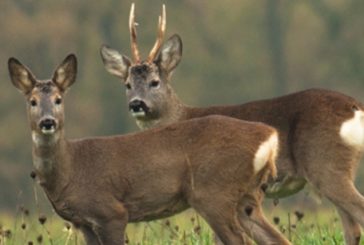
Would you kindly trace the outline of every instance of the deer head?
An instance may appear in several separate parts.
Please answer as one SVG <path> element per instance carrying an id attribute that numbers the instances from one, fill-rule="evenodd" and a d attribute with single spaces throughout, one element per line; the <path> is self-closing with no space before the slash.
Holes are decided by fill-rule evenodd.
<path id="1" fill-rule="evenodd" d="M 77 70 L 77 61 L 75 55 L 72 54 L 67 56 L 54 72 L 52 79 L 48 80 L 37 80 L 30 70 L 16 59 L 11 57 L 8 61 L 8 67 L 11 80 L 14 86 L 24 94 L 27 102 L 27 110 L 33 136 L 34 135 L 50 138 L 63 130 L 64 122 L 64 116 L 63 95 L 71 85 L 75 82 Z"/>
<path id="2" fill-rule="evenodd" d="M 126 56 L 121 54 L 117 51 L 112 49 L 105 45 L 101 46 L 101 56 L 107 71 L 119 78 L 125 84 L 126 90 L 126 94 L 130 111 L 135 118 L 142 121 L 155 120 L 159 118 L 163 111 L 168 110 L 168 103 L 170 95 L 173 91 L 169 84 L 172 73 L 180 61 L 182 56 L 182 42 L 180 37 L 176 34 L 172 36 L 162 45 L 166 27 L 166 11 L 163 4 L 162 14 L 159 18 L 158 33 L 158 37 L 146 60 L 141 60 L 137 45 L 136 25 L 135 21 L 134 4 L 132 4 L 130 12 L 129 23 L 133 61 Z"/>

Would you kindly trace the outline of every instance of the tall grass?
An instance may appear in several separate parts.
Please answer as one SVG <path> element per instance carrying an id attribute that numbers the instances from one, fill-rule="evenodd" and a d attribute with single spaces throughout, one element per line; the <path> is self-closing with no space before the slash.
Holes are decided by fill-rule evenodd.
<path id="1" fill-rule="evenodd" d="M 39 216 L 32 214 L 25 208 L 20 208 L 17 217 L 1 216 L 0 240 L 0 244 L 4 245 L 31 244 L 70 245 L 79 245 L 84 244 L 81 234 L 73 227 L 70 224 L 66 223 L 55 214 L 50 214 L 46 216 Z M 127 244 L 140 245 L 184 245 L 188 244 L 201 245 L 208 245 L 213 244 L 213 235 L 208 225 L 193 211 L 189 211 L 171 218 L 162 220 L 145 223 L 132 224 L 128 225 L 127 231 L 125 239 Z M 285 236 L 295 244 L 319 245 L 334 244 L 344 244 L 340 223 L 334 211 L 324 211 L 319 213 L 320 217 L 313 215 L 307 216 L 300 212 L 285 213 L 279 210 L 277 215 L 270 217 L 272 221 Z"/>
<path id="2" fill-rule="evenodd" d="M 19 205 L 16 209 L 15 215 L 4 214 L 0 216 L 0 245 L 27 245 L 38 244 L 61 245 L 80 245 L 84 244 L 82 234 L 68 223 L 64 221 L 53 212 L 41 207 L 38 194 L 41 190 L 34 183 L 34 199 L 35 203 L 34 208 L 29 209 L 23 205 Z M 213 235 L 208 225 L 194 211 L 190 210 L 170 218 L 146 223 L 146 222 L 128 225 L 125 238 L 127 244 L 138 245 L 208 245 L 213 244 Z M 307 214 L 297 210 L 290 210 L 268 205 L 265 210 L 268 217 L 287 238 L 294 244 L 316 245 L 337 244 L 344 244 L 341 225 L 337 215 L 333 209 L 324 209 L 314 212 L 307 212 Z M 364 245 L 364 241 L 360 243 Z"/>

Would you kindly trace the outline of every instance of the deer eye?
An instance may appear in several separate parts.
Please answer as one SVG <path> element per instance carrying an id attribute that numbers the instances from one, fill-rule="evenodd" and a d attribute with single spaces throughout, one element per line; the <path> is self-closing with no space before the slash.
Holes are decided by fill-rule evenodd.
<path id="1" fill-rule="evenodd" d="M 56 98 L 55 100 L 55 104 L 60 105 L 62 103 L 62 99 L 60 98 Z"/>
<path id="2" fill-rule="evenodd" d="M 30 101 L 30 105 L 33 107 L 37 106 L 37 101 L 35 99 L 31 99 Z"/>
<path id="3" fill-rule="evenodd" d="M 128 83 L 125 85 L 128 90 L 132 89 L 131 88 L 131 87 L 130 83 Z"/>
<path id="4" fill-rule="evenodd" d="M 159 87 L 160 83 L 159 81 L 155 80 L 154 80 L 150 83 L 150 87 L 155 88 Z"/>

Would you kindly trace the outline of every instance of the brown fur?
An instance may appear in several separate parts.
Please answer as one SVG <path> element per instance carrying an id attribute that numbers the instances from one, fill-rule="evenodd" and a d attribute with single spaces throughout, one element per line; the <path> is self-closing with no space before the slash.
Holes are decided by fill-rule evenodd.
<path id="1" fill-rule="evenodd" d="M 290 244 L 265 218 L 260 208 L 260 200 L 254 200 L 261 197 L 260 188 L 269 173 L 275 171 L 273 155 L 277 148 L 270 148 L 270 163 L 259 172 L 255 174 L 253 163 L 256 151 L 271 135 L 277 133 L 274 129 L 261 123 L 251 123 L 226 117 L 212 116 L 191 120 L 140 133 L 117 136 L 67 140 L 64 136 L 64 106 L 56 100 L 62 98 L 66 89 L 74 82 L 76 70 L 76 57 L 70 54 L 57 69 L 52 80 L 40 81 L 36 80 L 29 70 L 12 57 L 9 61 L 9 69 L 13 84 L 25 94 L 28 104 L 28 112 L 33 138 L 33 159 L 37 176 L 40 183 L 57 213 L 81 229 L 88 244 L 111 245 L 124 244 L 124 232 L 128 222 L 148 221 L 170 216 L 192 207 L 205 219 L 226 245 L 233 245 L 243 244 L 243 230 L 259 242 L 265 245 L 267 240 L 250 231 L 250 227 L 255 226 L 268 238 L 271 244 Z M 239 211 L 248 209 L 249 213 L 243 216 Z"/>
<path id="2" fill-rule="evenodd" d="M 116 59 L 117 55 L 126 58 L 116 51 L 106 47 L 102 47 L 101 54 L 107 70 L 111 73 L 118 76 L 129 88 L 126 93 L 129 104 L 136 98 L 143 103 L 145 109 L 145 115 L 134 114 L 138 126 L 143 129 L 165 125 L 189 119 L 202 117 L 215 114 L 227 116 L 243 120 L 263 122 L 277 129 L 279 134 L 280 149 L 277 162 L 278 174 L 278 182 L 271 182 L 267 190 L 267 196 L 273 198 L 279 198 L 291 195 L 301 190 L 307 181 L 316 188 L 321 195 L 328 198 L 336 207 L 341 217 L 345 232 L 345 239 L 347 244 L 357 244 L 360 239 L 360 225 L 364 227 L 364 198 L 355 188 L 354 181 L 357 168 L 363 149 L 346 144 L 339 135 L 341 124 L 354 116 L 355 111 L 364 111 L 363 105 L 355 99 L 337 92 L 321 89 L 311 89 L 272 99 L 257 101 L 239 105 L 215 106 L 203 108 L 186 106 L 181 102 L 171 86 L 169 81 L 175 67 L 166 70 L 162 67 L 168 67 L 167 61 L 178 65 L 182 55 L 182 42 L 177 34 L 168 39 L 160 51 L 159 57 L 150 66 L 149 73 L 144 75 L 144 79 L 135 79 L 132 69 L 139 64 L 127 64 L 120 59 Z M 158 88 L 151 88 L 150 83 L 156 79 L 160 84 Z M 117 67 L 124 67 L 124 73 Z M 112 67 L 111 64 L 119 64 Z"/>

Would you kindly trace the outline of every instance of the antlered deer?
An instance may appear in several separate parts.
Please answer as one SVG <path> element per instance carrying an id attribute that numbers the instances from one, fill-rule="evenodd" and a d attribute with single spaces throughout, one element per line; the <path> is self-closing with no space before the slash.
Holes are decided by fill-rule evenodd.
<path id="1" fill-rule="evenodd" d="M 143 129 L 173 123 L 184 120 L 215 114 L 228 116 L 243 120 L 263 122 L 278 129 L 281 149 L 277 158 L 278 180 L 269 184 L 266 193 L 268 197 L 279 198 L 291 195 L 301 190 L 307 182 L 313 185 L 321 195 L 327 197 L 336 207 L 341 218 L 345 233 L 346 244 L 358 244 L 361 236 L 360 225 L 364 227 L 364 198 L 357 190 L 353 183 L 360 157 L 364 148 L 364 108 L 362 104 L 354 99 L 341 93 L 320 89 L 312 89 L 276 98 L 252 102 L 240 105 L 218 106 L 203 108 L 187 106 L 180 101 L 170 84 L 171 74 L 181 60 L 182 54 L 182 41 L 178 35 L 174 35 L 162 45 L 162 40 L 165 30 L 165 12 L 159 26 L 159 35 L 156 43 L 146 60 L 141 60 L 137 50 L 134 11 L 131 11 L 129 26 L 131 33 L 132 53 L 134 57 L 134 62 L 124 55 L 106 46 L 102 46 L 101 55 L 107 71 L 121 79 L 125 84 L 129 108 L 139 127 Z"/>
<path id="2" fill-rule="evenodd" d="M 290 244 L 265 218 L 260 205 L 262 197 L 260 187 L 270 175 L 275 175 L 275 159 L 278 149 L 278 138 L 276 130 L 261 123 L 251 123 L 220 116 L 212 116 L 183 122 L 158 129 L 154 129 L 135 134 L 69 140 L 64 137 L 64 110 L 63 99 L 65 91 L 75 82 L 77 70 L 77 61 L 75 55 L 69 55 L 55 71 L 51 80 L 37 80 L 30 70 L 14 58 L 9 58 L 8 65 L 12 84 L 25 95 L 33 143 L 33 160 L 37 178 L 57 213 L 80 228 L 88 244 L 119 245 L 124 243 L 124 232 L 128 222 L 148 221 L 170 216 L 192 207 L 205 219 L 225 244 L 244 244 L 243 232 L 247 233 L 260 244 Z"/>

